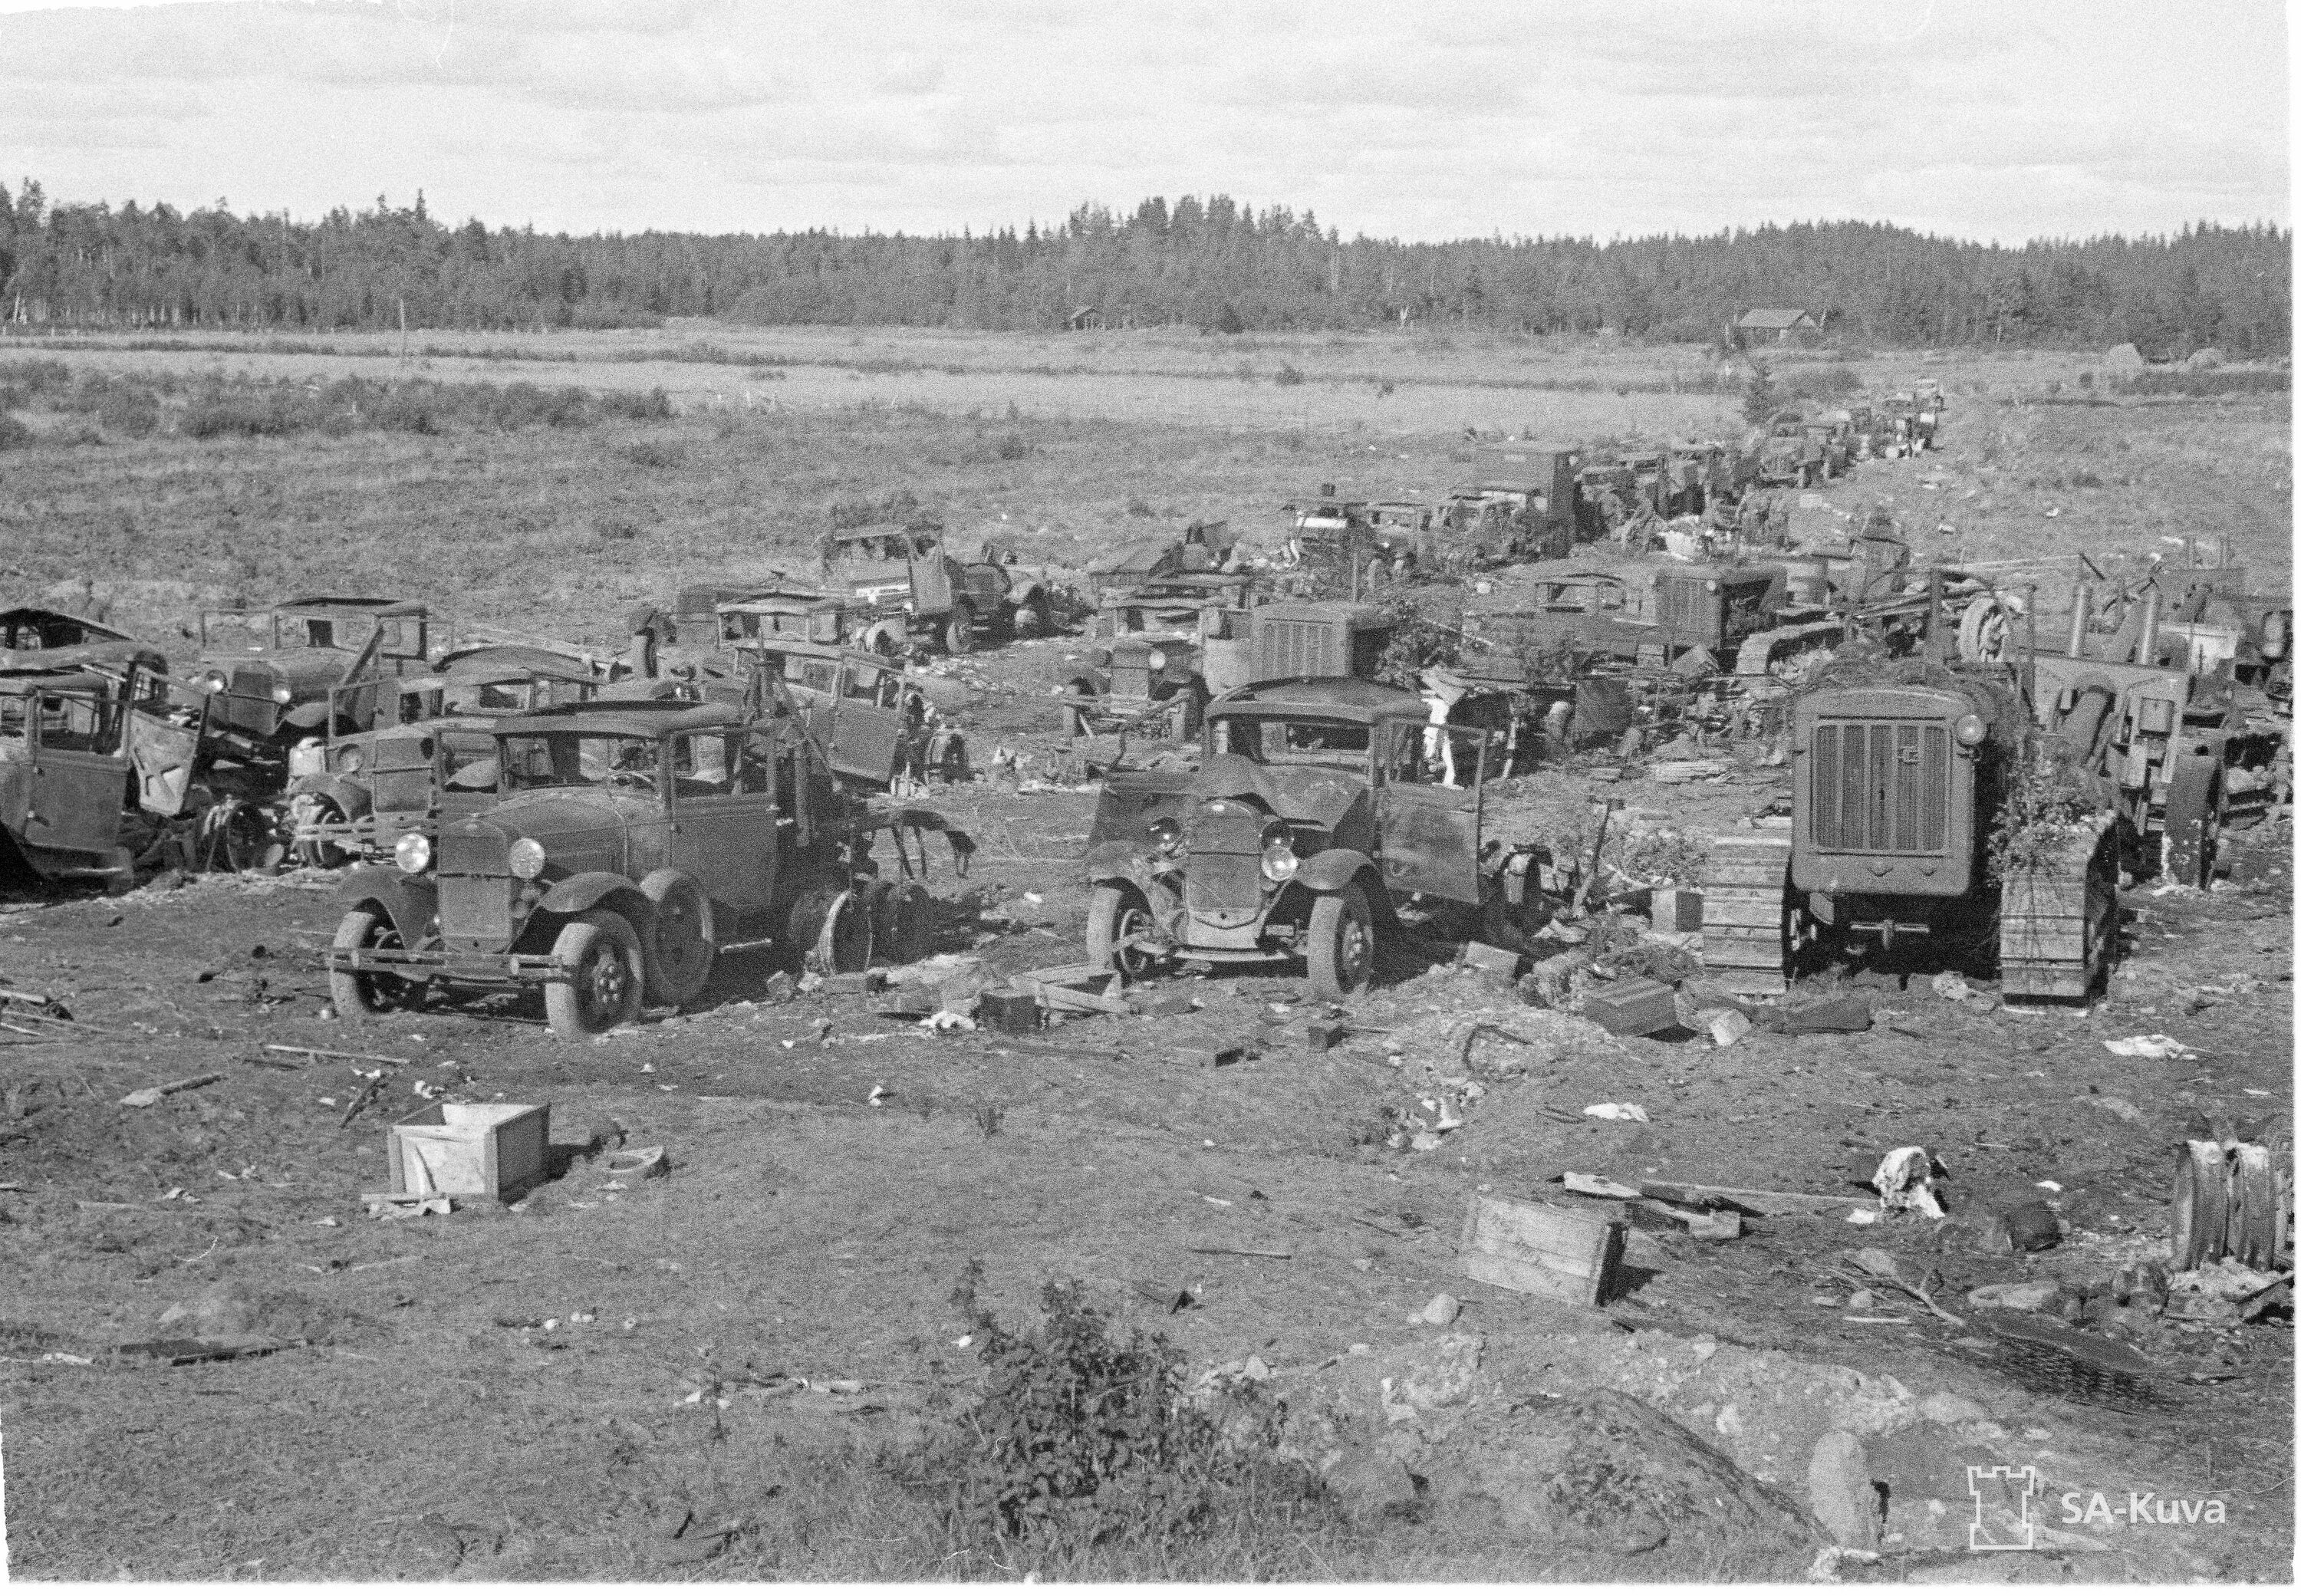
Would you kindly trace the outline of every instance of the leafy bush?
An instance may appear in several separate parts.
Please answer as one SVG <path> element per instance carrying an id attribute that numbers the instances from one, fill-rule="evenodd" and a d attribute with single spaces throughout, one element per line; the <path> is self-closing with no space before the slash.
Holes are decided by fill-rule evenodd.
<path id="1" fill-rule="evenodd" d="M 620 419 L 648 421 L 673 419 L 674 412 L 666 390 L 660 386 L 645 392 L 610 390 L 602 394 L 600 400 L 601 408 L 607 415 Z"/>
<path id="2" fill-rule="evenodd" d="M 20 421 L 0 411 L 0 450 L 28 447 L 36 440 L 34 433 Z"/>
<path id="3" fill-rule="evenodd" d="M 71 368 L 64 363 L 54 359 L 21 358 L 0 362 L 0 382 L 21 388 L 29 395 L 36 395 L 52 389 L 66 389 L 71 383 Z"/>
<path id="4" fill-rule="evenodd" d="M 1010 462 L 1024 459 L 1032 453 L 1032 446 L 1018 434 L 1010 432 L 1001 439 L 997 447 L 997 455 L 1000 460 Z"/>
<path id="5" fill-rule="evenodd" d="M 1290 363 L 1283 363 L 1273 380 L 1277 386 L 1287 387 L 1301 385 L 1306 380 L 1303 373 Z"/>
<path id="6" fill-rule="evenodd" d="M 1996 883 L 2044 865 L 2053 857 L 2072 827 L 2086 820 L 2097 806 L 2096 781 L 2084 770 L 2073 750 L 2046 742 L 2028 757 L 2008 760 L 2003 801 L 1987 843 L 1989 878 Z"/>
<path id="7" fill-rule="evenodd" d="M 1156 512 L 1148 501 L 1139 497 L 1134 497 L 1129 499 L 1125 507 L 1125 512 L 1129 516 L 1147 518 L 1154 516 Z"/>
<path id="8" fill-rule="evenodd" d="M 908 489 L 899 489 L 878 500 L 836 501 L 829 507 L 828 519 L 833 531 L 844 531 L 886 523 L 907 524 L 920 511 L 919 500 Z"/>
<path id="9" fill-rule="evenodd" d="M 594 519 L 593 529 L 596 537 L 604 541 L 630 541 L 637 539 L 640 530 L 636 522 L 625 517 L 601 515 Z"/>
<path id="10" fill-rule="evenodd" d="M 623 450 L 623 456 L 633 464 L 648 469 L 674 469 L 685 462 L 685 451 L 678 446 L 652 440 L 643 440 Z"/>
<path id="11" fill-rule="evenodd" d="M 1234 1489 L 1286 1481 L 1300 1497 L 1317 1490 L 1306 1474 L 1282 1466 L 1262 1449 L 1227 1447 L 1219 1426 L 1184 1396 L 1185 1354 L 1164 1336 L 1135 1327 L 1123 1339 L 1078 1282 L 1049 1283 L 1042 1290 L 1042 1321 L 1033 1328 L 1010 1331 L 976 1300 L 983 1273 L 978 1259 L 968 1266 L 950 1299 L 969 1319 L 985 1378 L 983 1399 L 949 1444 L 953 1452 L 935 1472 L 956 1480 L 956 1513 L 1003 1536 L 1092 1544 L 1124 1538 L 1161 1544 L 1207 1530 Z"/>

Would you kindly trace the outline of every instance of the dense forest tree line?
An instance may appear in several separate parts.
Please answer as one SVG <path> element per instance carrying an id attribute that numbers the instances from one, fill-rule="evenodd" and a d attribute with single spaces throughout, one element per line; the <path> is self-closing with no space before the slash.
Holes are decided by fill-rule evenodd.
<path id="1" fill-rule="evenodd" d="M 1089 325 L 1194 327 L 1217 332 L 1444 325 L 1519 333 L 1615 331 L 1660 340 L 1712 340 L 1753 305 L 1812 310 L 1833 340 L 1883 347 L 1975 345 L 2101 347 L 2129 340 L 2159 358 L 2214 345 L 2232 357 L 2288 355 L 2290 230 L 2200 224 L 2174 236 L 2035 241 L 2018 247 L 1976 245 L 1869 222 L 1813 223 L 1620 240 L 1499 237 L 1427 244 L 1352 238 L 1279 206 L 1257 213 L 1226 197 L 1146 200 L 1128 215 L 1086 205 L 1056 225 L 947 237 L 868 233 L 557 235 L 435 221 L 423 205 L 332 210 L 316 222 L 234 213 L 225 201 L 185 213 L 168 205 L 50 205 L 29 180 L 13 200 L 0 189 L 0 324 L 298 329 L 600 327 L 700 315 L 759 324 L 902 324 L 1005 330 L 1058 330 L 1085 310 Z"/>

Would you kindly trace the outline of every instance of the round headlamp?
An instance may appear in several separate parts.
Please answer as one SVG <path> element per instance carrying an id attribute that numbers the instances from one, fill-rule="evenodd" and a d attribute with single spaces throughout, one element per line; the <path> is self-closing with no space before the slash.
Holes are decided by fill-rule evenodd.
<path id="1" fill-rule="evenodd" d="M 1705 581 L 1704 587 L 1706 591 L 1714 593 L 1719 590 L 1719 585 L 1715 579 Z"/>
<path id="2" fill-rule="evenodd" d="M 1173 817 L 1161 817 L 1150 823 L 1148 829 L 1150 839 L 1160 853 L 1171 856 L 1181 849 L 1183 840 L 1182 829 Z"/>
<path id="3" fill-rule="evenodd" d="M 1262 840 L 1261 870 L 1266 878 L 1274 882 L 1282 883 L 1292 879 L 1299 869 L 1301 861 L 1293 849 L 1290 834 L 1283 823 L 1276 823 L 1264 831 Z"/>
<path id="4" fill-rule="evenodd" d="M 222 673 L 211 671 L 202 678 L 202 683 L 207 692 L 213 693 L 222 693 L 227 688 L 227 680 Z"/>
<path id="5" fill-rule="evenodd" d="M 431 860 L 431 847 L 429 839 L 422 833 L 411 831 L 403 835 L 394 848 L 395 862 L 403 872 L 412 874 L 420 873 L 429 867 Z"/>
<path id="6" fill-rule="evenodd" d="M 1983 741 L 1987 734 L 1987 723 L 1976 714 L 1969 712 L 1959 718 L 1954 724 L 1954 733 L 1960 743 L 1969 748 L 1976 746 Z"/>
<path id="7" fill-rule="evenodd" d="M 274 687 L 272 690 L 271 696 L 274 703 L 284 706 L 289 704 L 292 700 L 294 696 L 292 689 L 284 683 Z"/>
<path id="8" fill-rule="evenodd" d="M 1154 672 L 1164 671 L 1167 663 L 1167 656 L 1163 650 L 1154 648 L 1147 655 L 1146 663 L 1149 669 Z"/>
<path id="9" fill-rule="evenodd" d="M 547 851 L 543 846 L 532 838 L 522 837 L 511 844 L 507 853 L 507 865 L 513 875 L 523 881 L 532 881 L 540 876 L 546 864 Z"/>

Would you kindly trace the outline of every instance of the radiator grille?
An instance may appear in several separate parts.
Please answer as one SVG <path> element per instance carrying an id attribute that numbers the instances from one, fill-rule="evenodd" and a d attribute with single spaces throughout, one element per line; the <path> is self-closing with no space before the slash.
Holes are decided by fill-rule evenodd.
<path id="1" fill-rule="evenodd" d="M 503 833 L 489 826 L 459 827 L 444 832 L 439 840 L 439 871 L 443 877 L 453 875 L 509 878 L 507 857 L 509 842 Z"/>
<path id="2" fill-rule="evenodd" d="M 433 787 L 431 769 L 428 765 L 416 769 L 378 772 L 373 778 L 372 804 L 375 813 L 398 815 L 424 813 L 431 807 Z"/>
<path id="3" fill-rule="evenodd" d="M 1828 851 L 1880 853 L 1942 853 L 1945 845 L 1949 775 L 1949 731 L 1940 724 L 1904 722 L 1823 722 L 1815 725 L 1811 759 L 1810 797 L 1814 846 Z"/>
<path id="4" fill-rule="evenodd" d="M 1263 680 L 1302 676 L 1317 677 L 1341 674 L 1344 663 L 1338 656 L 1335 643 L 1340 630 L 1328 622 L 1257 620 L 1257 676 Z"/>
<path id="5" fill-rule="evenodd" d="M 1699 633 L 1702 630 L 1702 602 L 1706 594 L 1699 581 L 1665 580 L 1658 584 L 1660 605 L 1660 624 L 1667 631 L 1678 633 Z"/>

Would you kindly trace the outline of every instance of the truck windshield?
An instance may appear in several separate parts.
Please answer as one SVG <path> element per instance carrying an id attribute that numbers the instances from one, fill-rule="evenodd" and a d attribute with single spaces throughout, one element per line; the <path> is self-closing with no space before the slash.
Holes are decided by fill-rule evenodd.
<path id="1" fill-rule="evenodd" d="M 550 788 L 612 786 L 655 790 L 660 745 L 650 738 L 556 732 L 508 736 L 498 740 L 502 791 Z"/>
<path id="2" fill-rule="evenodd" d="M 1215 751 L 1234 753 L 1264 765 L 1317 765 L 1349 769 L 1366 769 L 1370 742 L 1368 726 L 1332 721 L 1256 718 L 1219 719 L 1213 729 Z"/>

